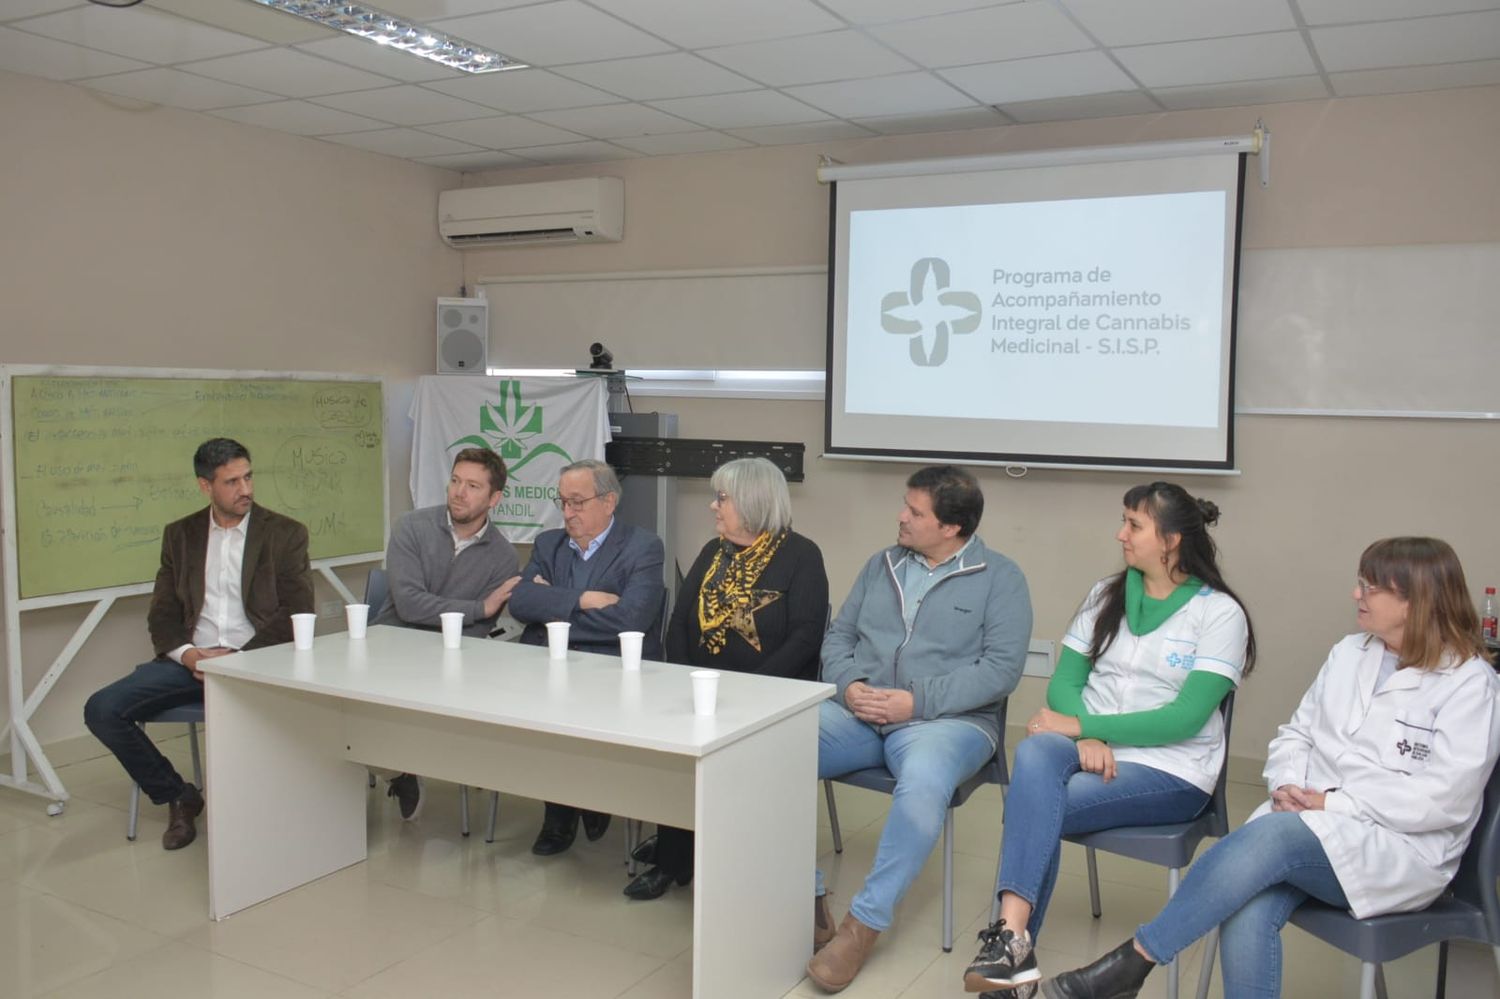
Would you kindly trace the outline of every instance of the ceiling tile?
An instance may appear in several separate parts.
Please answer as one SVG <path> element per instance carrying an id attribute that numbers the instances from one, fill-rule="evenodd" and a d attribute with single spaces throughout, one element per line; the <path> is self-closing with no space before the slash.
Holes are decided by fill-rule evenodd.
<path id="1" fill-rule="evenodd" d="M 918 72 L 854 81 L 819 84 L 787 89 L 788 94 L 841 118 L 851 118 L 880 115 L 885 116 L 961 108 L 975 105 L 974 100 L 928 72 Z"/>
<path id="2" fill-rule="evenodd" d="M 326 96 L 317 99 L 316 104 L 378 119 L 382 123 L 401 125 L 415 125 L 493 116 L 493 109 L 411 85 L 405 85 Z"/>
<path id="3" fill-rule="evenodd" d="M 1304 76 L 1220 84 L 1171 88 L 1158 88 L 1151 93 L 1169 110 L 1180 110 L 1219 107 L 1248 106 L 1280 102 L 1321 99 L 1329 97 L 1329 91 L 1320 76 Z"/>
<path id="4" fill-rule="evenodd" d="M 698 153 L 743 148 L 751 145 L 743 140 L 716 131 L 701 131 L 666 135 L 620 138 L 617 143 L 647 155 L 666 155 Z"/>
<path id="5" fill-rule="evenodd" d="M 1064 0 L 1066 7 L 1099 42 L 1108 46 L 1131 45 L 1297 29 L 1297 25 L 1287 0 L 1133 0 L 1129 4 L 1115 0 Z"/>
<path id="6" fill-rule="evenodd" d="M 79 0 L 7 0 L 0 8 L 0 22 L 59 11 L 71 7 L 79 7 Z"/>
<path id="7" fill-rule="evenodd" d="M 808 0 L 640 0 L 592 0 L 594 5 L 684 48 L 695 48 L 743 43 L 837 29 L 844 26 L 837 19 Z"/>
<path id="8" fill-rule="evenodd" d="M 562 129 L 513 115 L 428 126 L 425 130 L 481 147 L 500 149 L 549 144 L 558 144 L 579 140 L 583 137 Z"/>
<path id="9" fill-rule="evenodd" d="M 1122 64 L 1147 88 L 1193 85 L 1314 74 L 1317 70 L 1301 34 L 1297 31 L 1118 48 L 1113 51 Z"/>
<path id="10" fill-rule="evenodd" d="M 1097 94 L 1004 104 L 999 109 L 1019 122 L 1029 123 L 1099 118 L 1156 113 L 1162 109 L 1147 94 L 1134 90 L 1118 93 Z"/>
<path id="11" fill-rule="evenodd" d="M 307 97 L 347 91 L 387 86 L 395 81 L 326 60 L 289 48 L 275 48 L 193 63 L 180 67 L 198 74 L 291 97 Z"/>
<path id="12" fill-rule="evenodd" d="M 324 136 L 322 140 L 398 157 L 409 158 L 423 157 L 454 153 L 480 151 L 475 147 L 465 143 L 408 128 L 391 129 Z"/>
<path id="13" fill-rule="evenodd" d="M 518 150 L 517 154 L 530 161 L 549 164 L 603 162 L 614 160 L 638 158 L 640 154 L 613 144 L 601 141 L 588 141 L 557 145 L 530 147 Z"/>
<path id="14" fill-rule="evenodd" d="M 430 165 L 467 172 L 478 172 L 515 166 L 525 166 L 534 165 L 529 161 L 504 152 L 486 151 L 417 157 L 416 161 Z"/>
<path id="15" fill-rule="evenodd" d="M 990 108 L 986 107 L 925 114 L 885 116 L 858 119 L 857 123 L 883 134 L 909 134 L 944 131 L 957 131 L 1005 126 L 1011 120 Z"/>
<path id="16" fill-rule="evenodd" d="M 532 6 L 434 22 L 432 26 L 488 47 L 532 65 L 551 65 L 635 56 L 668 50 L 670 45 L 576 0 L 559 0 Z"/>
<path id="17" fill-rule="evenodd" d="M 1461 14 L 1368 24 L 1313 29 L 1309 34 L 1327 72 L 1480 60 L 1500 57 L 1500 10 L 1469 14 Z"/>
<path id="18" fill-rule="evenodd" d="M 1094 48 L 1093 43 L 1056 8 L 1043 3 L 1026 3 L 933 17 L 869 29 L 872 34 L 925 67 L 952 66 Z"/>
<path id="19" fill-rule="evenodd" d="M 758 145 L 784 145 L 842 140 L 871 137 L 877 133 L 863 127 L 848 122 L 834 121 L 771 126 L 730 130 L 730 134 Z"/>
<path id="20" fill-rule="evenodd" d="M 572 78 L 632 100 L 650 100 L 724 93 L 757 88 L 754 82 L 691 54 L 673 53 L 571 66 L 558 71 Z"/>
<path id="21" fill-rule="evenodd" d="M 1139 90 L 1126 90 L 1120 93 L 1094 93 L 1076 98 L 1054 98 L 1049 101 L 1021 101 L 1016 104 L 1001 105 L 1001 111 L 1024 123 L 1035 121 L 1075 121 L 1081 118 L 1114 118 L 1124 114 L 1154 114 L 1161 110 L 1161 106 Z"/>
<path id="22" fill-rule="evenodd" d="M 346 35 L 296 46 L 298 50 L 360 69 L 407 82 L 422 82 L 463 78 L 468 74 L 444 66 L 431 60 L 411 55 L 402 51 L 372 43 L 362 38 Z"/>
<path id="23" fill-rule="evenodd" d="M 379 129 L 384 122 L 302 101 L 281 101 L 274 103 L 254 105 L 249 107 L 224 109 L 212 112 L 215 116 L 243 123 L 301 135 L 322 135 Z"/>
<path id="24" fill-rule="evenodd" d="M 373 5 L 389 13 L 426 24 L 441 19 L 487 12 L 534 3 L 538 0 L 379 0 Z"/>
<path id="25" fill-rule="evenodd" d="M 86 81 L 84 85 L 96 90 L 191 110 L 204 110 L 277 101 L 278 95 L 202 77 L 170 68 L 154 68 Z M 377 127 L 380 123 L 372 123 L 364 127 Z"/>
<path id="26" fill-rule="evenodd" d="M 147 67 L 149 64 L 5 28 L 0 28 L 0 69 L 57 80 L 71 80 Z"/>
<path id="27" fill-rule="evenodd" d="M 782 94 L 767 90 L 742 93 L 672 99 L 652 103 L 656 108 L 712 128 L 742 128 L 820 120 L 829 117 L 822 112 Z"/>
<path id="28" fill-rule="evenodd" d="M 1102 52 L 1091 51 L 1016 60 L 944 70 L 939 74 L 965 92 L 986 103 L 1002 104 L 1136 89 L 1136 83 Z"/>
<path id="29" fill-rule="evenodd" d="M 923 17 L 1019 2 L 1022 0 L 942 0 L 922 0 L 918 9 L 910 0 L 821 0 L 822 5 L 852 23 L 865 25 L 912 19 L 919 14 Z"/>
<path id="30" fill-rule="evenodd" d="M 746 76 L 775 87 L 835 80 L 845 80 L 896 73 L 913 68 L 909 61 L 856 31 L 845 30 L 800 37 L 703 50 L 700 55 Z"/>
<path id="31" fill-rule="evenodd" d="M 1345 97 L 1500 84 L 1500 60 L 1481 61 L 1390 69 L 1358 71 L 1329 74 L 1336 95 Z"/>
<path id="32" fill-rule="evenodd" d="M 595 138 L 603 139 L 698 130 L 700 126 L 649 107 L 636 104 L 617 104 L 605 106 L 533 113 L 529 117 L 552 125 Z"/>
<path id="33" fill-rule="evenodd" d="M 27 31 L 150 63 L 167 64 L 262 48 L 267 44 L 261 40 L 199 24 L 150 8 L 119 10 L 96 5 L 89 5 L 11 24 Z"/>
<path id="34" fill-rule="evenodd" d="M 1297 0 L 1307 25 L 1321 25 L 1333 23 L 1359 22 L 1473 11 L 1500 7 L 1500 0 Z"/>
<path id="35" fill-rule="evenodd" d="M 188 19 L 241 34 L 274 44 L 290 44 L 337 36 L 339 32 L 299 17 L 293 16 L 244 0 L 146 0 L 149 6 L 180 15 Z"/>
<path id="36" fill-rule="evenodd" d="M 464 79 L 426 84 L 427 88 L 503 111 L 524 112 L 591 106 L 616 101 L 615 96 L 545 70 L 527 68 L 465 77 Z"/>

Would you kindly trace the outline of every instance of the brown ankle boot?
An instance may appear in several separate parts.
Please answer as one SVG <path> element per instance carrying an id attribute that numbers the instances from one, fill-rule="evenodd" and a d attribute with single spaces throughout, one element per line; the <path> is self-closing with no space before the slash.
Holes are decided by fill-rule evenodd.
<path id="1" fill-rule="evenodd" d="M 847 914 L 831 941 L 813 956 L 806 968 L 808 976 L 826 991 L 839 992 L 853 981 L 877 940 L 880 932 L 865 925 L 852 915 Z"/>
<path id="2" fill-rule="evenodd" d="M 815 896 L 814 907 L 814 921 L 813 950 L 815 954 L 833 939 L 835 933 L 834 924 L 828 904 L 827 895 Z"/>
<path id="3" fill-rule="evenodd" d="M 162 847 L 167 850 L 176 850 L 191 844 L 196 837 L 195 819 L 203 812 L 205 806 L 203 797 L 196 787 L 187 783 L 182 794 L 174 801 L 169 804 L 169 823 L 162 837 Z"/>

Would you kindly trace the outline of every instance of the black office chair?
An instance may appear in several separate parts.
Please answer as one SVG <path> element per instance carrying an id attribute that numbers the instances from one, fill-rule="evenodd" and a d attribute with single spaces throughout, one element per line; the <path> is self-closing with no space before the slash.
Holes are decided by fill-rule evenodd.
<path id="1" fill-rule="evenodd" d="M 1309 900 L 1293 912 L 1290 923 L 1361 960 L 1361 999 L 1386 995 L 1382 965 L 1435 942 L 1439 944 L 1436 991 L 1438 999 L 1445 996 L 1448 942 L 1456 938 L 1490 944 L 1500 971 L 1500 896 L 1497 892 L 1497 880 L 1500 876 L 1500 766 L 1492 772 L 1486 785 L 1482 812 L 1452 883 L 1440 898 L 1422 910 L 1357 920 L 1344 910 Z M 1213 960 L 1211 951 L 1204 960 Z"/>
<path id="2" fill-rule="evenodd" d="M 389 597 L 388 579 L 386 570 L 379 568 L 375 568 L 368 571 L 364 600 L 368 607 L 368 620 L 373 621 L 383 609 Z"/>
<path id="3" fill-rule="evenodd" d="M 193 784 L 201 790 L 204 785 L 203 772 L 197 732 L 198 725 L 203 723 L 205 718 L 204 703 L 200 702 L 169 708 L 138 723 L 139 725 L 162 723 L 184 723 L 188 726 L 193 768 Z M 130 798 L 127 832 L 127 840 L 136 840 L 141 786 L 133 783 Z"/>
<path id="4" fill-rule="evenodd" d="M 966 802 L 975 790 L 987 784 L 999 784 L 1003 800 L 1009 781 L 1009 772 L 1004 746 L 1008 701 L 1002 699 L 997 714 L 1000 737 L 995 756 L 955 789 L 949 803 L 943 826 L 943 907 L 942 950 L 950 953 L 953 945 L 953 858 L 955 810 Z M 836 853 L 842 853 L 843 846 L 832 785 L 835 781 L 887 794 L 895 793 L 896 779 L 886 767 L 874 767 L 823 780 L 831 828 Z"/>
<path id="5" fill-rule="evenodd" d="M 1229 739 L 1233 716 L 1234 694 L 1232 689 L 1219 706 L 1223 721 L 1225 756 L 1212 797 L 1202 813 L 1190 822 L 1112 828 L 1091 833 L 1064 836 L 1063 840 L 1086 847 L 1092 914 L 1097 919 L 1101 914 L 1096 851 L 1101 850 L 1168 868 L 1168 896 L 1175 894 L 1184 868 L 1190 864 L 1201 841 L 1207 837 L 1223 837 L 1229 830 L 1226 793 Z M 1203 967 L 1200 973 L 1199 997 L 1205 996 L 1212 973 L 1213 955 L 1216 949 L 1218 931 L 1216 927 L 1208 936 Z M 1168 967 L 1168 999 L 1178 999 L 1178 963 L 1175 959 Z"/>

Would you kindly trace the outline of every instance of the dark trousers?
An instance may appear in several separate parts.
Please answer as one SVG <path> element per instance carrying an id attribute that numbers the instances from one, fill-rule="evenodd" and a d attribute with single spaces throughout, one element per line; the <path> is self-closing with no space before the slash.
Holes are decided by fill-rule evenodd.
<path id="1" fill-rule="evenodd" d="M 694 832 L 664 825 L 658 825 L 654 863 L 680 882 L 690 881 L 694 868 Z"/>
<path id="2" fill-rule="evenodd" d="M 184 780 L 137 723 L 172 707 L 204 701 L 204 686 L 187 668 L 165 657 L 138 665 L 132 673 L 97 691 L 85 702 L 84 715 L 87 727 L 116 757 L 127 772 L 156 805 L 166 804 L 180 797 L 185 787 Z"/>

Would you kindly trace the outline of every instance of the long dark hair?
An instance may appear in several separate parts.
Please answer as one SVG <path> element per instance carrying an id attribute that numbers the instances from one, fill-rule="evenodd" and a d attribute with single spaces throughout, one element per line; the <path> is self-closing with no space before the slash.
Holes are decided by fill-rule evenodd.
<path id="1" fill-rule="evenodd" d="M 1219 520 L 1219 509 L 1212 501 L 1194 497 L 1176 483 L 1158 481 L 1133 487 L 1124 495 L 1123 506 L 1131 510 L 1144 510 L 1151 516 L 1160 537 L 1175 534 L 1179 536 L 1177 568 L 1183 573 L 1195 577 L 1213 589 L 1225 593 L 1239 604 L 1245 615 L 1247 632 L 1246 658 L 1242 676 L 1249 676 L 1256 657 L 1256 643 L 1252 623 L 1243 602 L 1225 582 L 1217 563 L 1217 547 L 1207 530 Z M 1096 661 L 1116 639 L 1125 611 L 1126 569 L 1108 581 L 1098 598 L 1099 610 L 1090 644 L 1089 658 Z"/>

